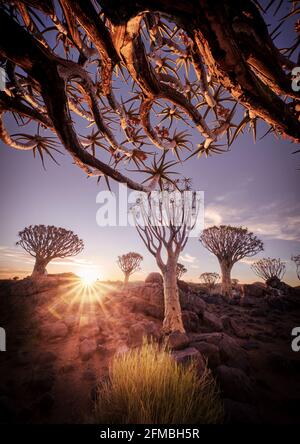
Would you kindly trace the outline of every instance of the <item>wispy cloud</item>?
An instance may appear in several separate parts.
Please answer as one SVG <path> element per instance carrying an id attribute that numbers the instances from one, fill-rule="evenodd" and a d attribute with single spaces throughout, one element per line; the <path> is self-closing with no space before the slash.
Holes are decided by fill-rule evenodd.
<path id="1" fill-rule="evenodd" d="M 178 258 L 183 262 L 185 262 L 191 264 L 195 263 L 197 260 L 197 258 L 196 257 L 191 255 L 187 253 L 186 253 L 182 255 Z"/>
<path id="2" fill-rule="evenodd" d="M 300 218 L 299 213 L 300 205 L 294 206 L 283 205 L 276 202 L 271 202 L 266 206 L 252 208 L 246 205 L 235 207 L 231 206 L 230 203 L 220 202 L 214 202 L 208 205 L 205 211 L 205 226 L 227 224 L 246 226 L 250 230 L 259 235 L 272 239 L 277 239 L 289 241 L 300 241 Z"/>

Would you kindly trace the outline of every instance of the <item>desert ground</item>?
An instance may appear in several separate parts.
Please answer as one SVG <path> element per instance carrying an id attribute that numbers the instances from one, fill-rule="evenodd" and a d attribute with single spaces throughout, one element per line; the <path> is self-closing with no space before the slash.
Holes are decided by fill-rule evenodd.
<path id="1" fill-rule="evenodd" d="M 94 423 L 94 406 L 99 382 L 109 377 L 109 366 L 112 358 L 140 345 L 145 337 L 162 341 L 161 330 L 164 310 L 162 285 L 156 274 L 152 274 L 145 282 L 132 282 L 125 286 L 119 282 L 96 282 L 93 287 L 83 287 L 80 281 L 73 274 L 62 274 L 48 277 L 38 282 L 28 278 L 19 281 L 5 280 L 0 281 L 0 302 L 1 324 L 7 331 L 7 352 L 1 354 L 0 369 L 0 421 L 7 423 Z M 203 285 L 179 281 L 180 297 L 186 334 L 172 334 L 169 338 L 169 345 L 175 359 L 184 365 L 192 359 L 196 360 L 200 369 L 207 363 L 219 385 L 225 411 L 225 423 L 299 423 L 300 382 L 299 377 L 300 355 L 291 350 L 291 331 L 300 319 L 300 289 L 282 284 L 280 289 L 270 288 L 260 283 L 242 286 L 231 300 L 218 294 L 218 288 L 211 295 Z"/>

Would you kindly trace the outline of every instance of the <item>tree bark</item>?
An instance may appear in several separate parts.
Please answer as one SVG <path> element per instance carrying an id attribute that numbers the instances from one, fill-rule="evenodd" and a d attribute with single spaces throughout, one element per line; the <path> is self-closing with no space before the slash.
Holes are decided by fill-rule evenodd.
<path id="1" fill-rule="evenodd" d="M 222 275 L 222 294 L 227 297 L 231 297 L 232 295 L 231 275 L 231 272 L 232 266 L 227 264 L 226 262 L 222 262 L 221 260 L 220 264 Z"/>
<path id="2" fill-rule="evenodd" d="M 164 312 L 163 331 L 166 335 L 176 331 L 183 333 L 186 332 L 183 325 L 181 309 L 179 297 L 179 293 L 177 284 L 176 267 L 176 260 L 175 262 L 167 265 L 166 269 L 163 273 L 164 287 Z"/>
<path id="3" fill-rule="evenodd" d="M 32 277 L 38 278 L 46 275 L 46 266 L 48 265 L 48 261 L 38 258 L 36 258 L 35 265 L 32 273 Z"/>
<path id="4" fill-rule="evenodd" d="M 124 273 L 124 285 L 126 286 L 128 284 L 130 275 L 129 273 Z"/>

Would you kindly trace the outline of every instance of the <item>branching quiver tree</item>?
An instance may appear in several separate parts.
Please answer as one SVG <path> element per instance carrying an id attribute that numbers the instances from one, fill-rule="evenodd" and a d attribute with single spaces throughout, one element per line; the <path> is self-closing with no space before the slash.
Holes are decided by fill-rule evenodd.
<path id="1" fill-rule="evenodd" d="M 232 288 L 231 283 L 231 271 L 234 264 L 245 257 L 251 257 L 255 255 L 263 249 L 263 244 L 253 233 L 249 232 L 246 228 L 227 225 L 223 225 L 219 226 L 213 226 L 204 230 L 203 231 L 200 237 L 200 241 L 205 248 L 206 248 L 217 257 L 220 265 L 222 277 L 222 294 L 230 297 Z"/>
<path id="2" fill-rule="evenodd" d="M 276 278 L 280 281 L 284 275 L 286 270 L 286 266 L 284 262 L 283 262 L 278 258 L 263 258 L 251 264 L 251 268 L 256 275 L 260 277 L 266 282 L 272 279 Z"/>
<path id="3" fill-rule="evenodd" d="M 181 263 L 177 263 L 176 268 L 176 273 L 178 281 L 180 279 L 181 279 L 183 275 L 187 272 L 187 268 L 182 264 Z"/>
<path id="4" fill-rule="evenodd" d="M 8 0 L 1 1 L 0 18 L 0 61 L 5 70 L 7 79 L 5 91 L 0 91 L 0 116 L 11 112 L 22 131 L 7 130 L 3 118 L 0 123 L 0 136 L 4 143 L 18 150 L 28 150 L 40 155 L 42 163 L 47 155 L 53 157 L 57 150 L 57 141 L 72 156 L 74 163 L 88 175 L 126 183 L 133 189 L 147 191 L 154 188 L 161 177 L 170 177 L 168 157 L 174 155 L 176 160 L 185 160 L 191 156 L 209 155 L 226 151 L 239 134 L 248 128 L 256 135 L 257 122 L 260 118 L 268 124 L 268 131 L 299 144 L 300 139 L 299 116 L 299 84 L 292 59 L 299 47 L 299 20 L 291 34 L 290 46 L 281 50 L 273 40 L 280 31 L 268 28 L 260 1 L 204 0 L 189 1 L 149 0 L 142 1 L 120 0 L 59 0 Z M 273 13 L 272 7 L 279 15 L 279 25 L 293 26 L 292 15 L 287 14 L 280 1 L 272 0 L 268 8 Z M 147 175 L 145 184 L 129 174 L 128 163 L 134 164 L 136 171 Z M 154 158 L 156 151 L 167 153 L 162 159 L 163 165 Z M 241 121 L 236 112 L 237 106 L 244 108 L 244 116 Z M 192 141 L 195 136 L 201 141 L 194 148 Z M 295 14 L 296 2 L 291 2 Z M 218 143 L 221 139 L 228 147 Z"/>
<path id="5" fill-rule="evenodd" d="M 300 254 L 298 255 L 292 256 L 291 259 L 295 264 L 296 266 L 296 270 L 298 278 L 299 280 L 300 278 Z"/>
<path id="6" fill-rule="evenodd" d="M 163 330 L 165 334 L 177 331 L 184 332 L 177 282 L 177 267 L 179 255 L 183 250 L 188 240 L 189 235 L 197 223 L 197 217 L 199 209 L 200 199 L 195 192 L 187 191 L 177 191 L 164 191 L 160 193 L 154 192 L 149 194 L 143 193 L 137 203 L 133 206 L 132 210 L 137 231 L 149 251 L 155 258 L 158 266 L 162 272 L 164 284 L 164 315 Z"/>
<path id="7" fill-rule="evenodd" d="M 139 253 L 133 252 L 129 252 L 129 253 L 118 256 L 118 260 L 117 261 L 118 265 L 123 272 L 124 274 L 124 282 L 125 286 L 128 283 L 130 275 L 141 269 L 140 266 L 141 262 L 143 258 Z"/>
<path id="8" fill-rule="evenodd" d="M 220 277 L 218 273 L 210 272 L 205 272 L 200 275 L 200 281 L 206 285 L 209 290 L 210 291 L 211 291 L 215 288 L 216 284 Z"/>
<path id="9" fill-rule="evenodd" d="M 83 241 L 71 231 L 60 227 L 40 225 L 36 225 L 27 227 L 18 233 L 20 240 L 15 244 L 21 247 L 32 256 L 35 258 L 35 264 L 32 276 L 35 277 L 39 277 L 45 275 L 47 266 L 51 260 L 58 258 L 62 258 L 74 256 L 80 253 L 84 247 Z"/>

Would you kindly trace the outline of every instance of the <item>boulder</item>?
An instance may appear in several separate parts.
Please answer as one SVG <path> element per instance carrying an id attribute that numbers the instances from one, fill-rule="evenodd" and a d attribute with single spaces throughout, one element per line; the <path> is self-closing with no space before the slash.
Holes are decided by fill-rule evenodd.
<path id="1" fill-rule="evenodd" d="M 153 283 L 161 285 L 163 284 L 163 278 L 161 274 L 157 272 L 152 272 L 146 277 L 145 282 L 146 283 Z"/>
<path id="2" fill-rule="evenodd" d="M 223 330 L 223 327 L 222 320 L 212 313 L 206 311 L 203 313 L 202 320 L 204 324 L 210 331 L 214 332 L 218 332 Z"/>
<path id="3" fill-rule="evenodd" d="M 173 350 L 180 350 L 185 348 L 189 346 L 190 341 L 188 337 L 185 333 L 177 332 L 177 331 L 170 334 L 167 339 L 167 345 Z"/>
<path id="4" fill-rule="evenodd" d="M 57 355 L 50 351 L 43 351 L 45 352 L 41 352 L 37 357 L 37 362 L 41 365 L 46 365 L 52 363 L 56 360 L 57 360 Z"/>
<path id="5" fill-rule="evenodd" d="M 217 346 L 213 344 L 201 341 L 199 342 L 191 342 L 190 346 L 197 349 L 207 360 L 208 366 L 209 368 L 214 369 L 220 365 L 221 365 L 221 362 L 219 350 L 218 346 Z"/>
<path id="6" fill-rule="evenodd" d="M 55 379 L 55 374 L 52 368 L 38 368 L 35 370 L 29 383 L 30 388 L 33 392 L 38 393 L 44 393 L 48 392 L 52 389 Z"/>
<path id="7" fill-rule="evenodd" d="M 199 372 L 199 374 L 202 374 L 205 368 L 205 362 L 201 354 L 197 349 L 193 347 L 189 347 L 182 350 L 178 350 L 173 352 L 173 356 L 177 362 L 184 365 L 188 364 L 192 362 L 196 362 L 197 368 Z"/>
<path id="8" fill-rule="evenodd" d="M 190 311 L 194 312 L 200 316 L 204 313 L 206 306 L 204 300 L 200 297 L 196 295 L 191 293 L 187 294 L 180 292 L 180 300 L 181 308 L 184 310 Z"/>
<path id="9" fill-rule="evenodd" d="M 265 294 L 266 290 L 266 288 L 264 284 L 260 282 L 256 282 L 252 284 L 245 284 L 242 286 L 242 290 L 244 298 L 250 297 L 251 298 L 263 298 Z"/>
<path id="10" fill-rule="evenodd" d="M 160 335 L 160 328 L 152 321 L 145 321 L 131 325 L 128 331 L 127 338 L 127 343 L 128 347 L 132 348 L 137 347 L 142 345 L 144 337 L 149 339 L 152 338 L 158 339 Z"/>
<path id="11" fill-rule="evenodd" d="M 79 353 L 82 360 L 85 361 L 90 359 L 96 351 L 97 349 L 97 345 L 95 341 L 90 339 L 85 339 L 80 343 L 79 348 Z"/>
<path id="12" fill-rule="evenodd" d="M 221 319 L 223 324 L 224 330 L 231 334 L 240 338 L 248 338 L 249 336 L 249 334 L 245 332 L 245 329 L 240 327 L 234 319 L 231 318 L 233 317 L 227 316 L 223 316 Z"/>
<path id="13" fill-rule="evenodd" d="M 84 332 L 80 334 L 80 341 L 85 340 L 83 339 L 94 337 L 98 335 L 99 333 L 99 327 L 97 326 L 92 326 L 94 327 L 90 327 L 84 330 Z"/>
<path id="14" fill-rule="evenodd" d="M 216 375 L 218 379 L 223 397 L 233 399 L 231 400 L 242 402 L 251 402 L 253 399 L 253 388 L 250 380 L 247 376 L 242 370 L 235 368 L 229 367 L 225 365 L 217 366 Z"/>
<path id="15" fill-rule="evenodd" d="M 195 332 L 199 331 L 200 325 L 200 321 L 198 316 L 195 312 L 186 310 L 183 310 L 182 313 L 182 318 L 185 329 L 189 332 Z"/>
<path id="16" fill-rule="evenodd" d="M 42 334 L 45 339 L 50 339 L 64 338 L 68 333 L 68 329 L 65 323 L 61 321 L 54 321 L 56 322 L 44 324 L 42 327 Z"/>

